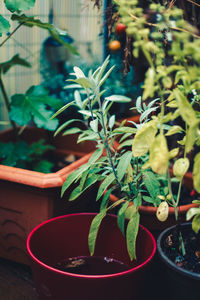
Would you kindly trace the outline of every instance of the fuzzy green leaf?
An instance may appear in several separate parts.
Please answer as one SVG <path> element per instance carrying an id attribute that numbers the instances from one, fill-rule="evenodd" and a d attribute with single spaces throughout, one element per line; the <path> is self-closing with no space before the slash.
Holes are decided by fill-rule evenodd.
<path id="1" fill-rule="evenodd" d="M 155 121 L 151 121 L 149 122 L 144 124 L 137 132 L 133 140 L 132 147 L 133 156 L 135 157 L 139 157 L 147 153 L 151 146 L 154 141 L 157 130 L 156 123 Z"/>
<path id="2" fill-rule="evenodd" d="M 125 222 L 125 212 L 129 205 L 129 203 L 127 200 L 125 203 L 124 202 L 118 212 L 117 219 L 118 226 L 120 229 L 123 235 L 125 234 L 124 228 Z"/>
<path id="3" fill-rule="evenodd" d="M 117 168 L 117 172 L 118 180 L 121 181 L 125 174 L 130 163 L 133 156 L 131 151 L 128 151 L 126 152 L 122 155 L 120 157 Z"/>
<path id="4" fill-rule="evenodd" d="M 19 65 L 30 68 L 31 66 L 31 64 L 27 61 L 19 56 L 19 54 L 17 54 L 14 56 L 9 60 L 5 62 L 0 64 L 0 69 L 4 74 L 8 71 L 9 71 L 11 67 L 18 65 Z"/>
<path id="5" fill-rule="evenodd" d="M 95 216 L 91 224 L 88 239 L 88 243 L 89 247 L 90 255 L 93 255 L 94 253 L 96 241 L 99 228 L 103 219 L 106 215 L 106 209 L 105 209 L 100 212 L 100 213 Z"/>
<path id="6" fill-rule="evenodd" d="M 36 0 L 4 0 L 7 8 L 9 10 L 12 12 L 19 11 L 29 10 L 30 8 L 34 7 L 35 3 Z"/>
<path id="7" fill-rule="evenodd" d="M 126 96 L 122 95 L 112 95 L 108 97 L 105 97 L 105 100 L 108 101 L 120 103 L 126 103 L 131 102 L 132 99 Z"/>
<path id="8" fill-rule="evenodd" d="M 9 21 L 2 16 L 0 14 L 0 37 L 3 35 L 1 34 L 8 33 L 10 28 L 10 24 Z"/>
<path id="9" fill-rule="evenodd" d="M 136 211 L 131 218 L 128 223 L 127 229 L 126 232 L 127 250 L 128 250 L 129 256 L 131 260 L 136 259 L 136 240 L 139 228 L 139 222 L 140 216 L 138 212 L 139 211 Z"/>
<path id="10" fill-rule="evenodd" d="M 101 184 L 99 188 L 96 200 L 99 200 L 101 196 L 102 196 L 104 192 L 110 185 L 111 184 L 114 182 L 115 178 L 114 174 L 112 173 L 110 173 Z"/>
<path id="11" fill-rule="evenodd" d="M 159 174 L 163 174 L 167 171 L 168 167 L 169 154 L 168 149 L 167 142 L 165 136 L 161 134 L 160 134 L 156 136 L 151 146 L 150 151 L 149 160 L 151 167 L 153 171 Z"/>
<path id="12" fill-rule="evenodd" d="M 194 158 L 193 174 L 193 182 L 195 190 L 199 193 L 200 193 L 200 171 L 199 173 L 200 167 L 200 153 L 198 153 Z"/>

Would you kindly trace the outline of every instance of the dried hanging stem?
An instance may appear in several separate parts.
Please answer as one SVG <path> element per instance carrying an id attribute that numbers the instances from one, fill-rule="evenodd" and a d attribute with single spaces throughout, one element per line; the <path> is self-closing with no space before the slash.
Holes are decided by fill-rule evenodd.
<path id="1" fill-rule="evenodd" d="M 192 33 L 189 31 L 182 28 L 177 27 L 173 27 L 169 26 L 169 29 L 177 31 L 180 31 L 191 34 L 193 37 L 198 38 L 200 39 L 200 36 L 194 33 Z M 151 27 L 158 27 L 158 25 L 153 23 L 147 22 L 145 22 L 145 24 Z M 128 14 L 135 20 L 138 20 L 139 18 L 135 16 L 131 13 Z"/>

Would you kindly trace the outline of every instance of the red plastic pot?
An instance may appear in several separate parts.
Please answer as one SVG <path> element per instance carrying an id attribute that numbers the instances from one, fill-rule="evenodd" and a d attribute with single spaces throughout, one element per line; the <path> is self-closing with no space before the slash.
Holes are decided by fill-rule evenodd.
<path id="1" fill-rule="evenodd" d="M 154 238 L 150 232 L 141 225 L 137 239 L 137 261 L 130 261 L 126 247 L 126 242 L 117 225 L 117 217 L 112 215 L 107 215 L 102 222 L 98 236 L 94 255 L 113 258 L 124 263 L 131 268 L 126 271 L 114 274 L 102 275 L 83 275 L 64 272 L 53 267 L 57 262 L 70 257 L 85 256 L 89 256 L 88 243 L 88 234 L 91 222 L 96 214 L 89 213 L 81 213 L 79 214 L 68 215 L 52 219 L 43 223 L 34 229 L 30 234 L 27 240 L 27 247 L 30 258 L 33 275 L 40 300 L 62 300 L 66 299 L 75 300 L 85 299 L 90 300 L 109 300 L 111 299 L 120 300 L 124 299 L 129 300 L 133 299 L 137 300 L 141 299 L 145 279 L 148 274 L 150 264 L 154 256 L 156 249 L 156 243 Z"/>

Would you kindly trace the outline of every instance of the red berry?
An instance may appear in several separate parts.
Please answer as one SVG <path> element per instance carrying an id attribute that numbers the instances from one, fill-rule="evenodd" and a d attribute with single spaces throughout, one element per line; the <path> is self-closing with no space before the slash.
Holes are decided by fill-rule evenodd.
<path id="1" fill-rule="evenodd" d="M 119 35 L 124 34 L 126 30 L 126 25 L 125 25 L 122 23 L 117 23 L 115 28 L 115 32 Z"/>
<path id="2" fill-rule="evenodd" d="M 195 194 L 195 190 L 192 189 L 190 193 L 190 196 L 194 196 Z"/>

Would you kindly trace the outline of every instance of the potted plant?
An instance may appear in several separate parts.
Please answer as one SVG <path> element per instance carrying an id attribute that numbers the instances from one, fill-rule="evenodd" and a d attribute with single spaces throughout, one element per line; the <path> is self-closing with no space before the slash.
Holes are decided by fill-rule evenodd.
<path id="1" fill-rule="evenodd" d="M 139 287 L 143 277 L 147 270 L 147 263 L 151 262 L 155 252 L 154 238 L 146 229 L 139 225 L 140 216 L 138 210 L 141 200 L 140 190 L 132 190 L 133 184 L 131 161 L 133 156 L 131 151 L 119 152 L 114 141 L 120 134 L 134 133 L 135 129 L 121 124 L 119 128 L 115 128 L 115 117 L 109 114 L 109 109 L 114 102 L 127 102 L 131 100 L 125 96 L 115 95 L 103 97 L 105 90 L 101 91 L 101 86 L 110 74 L 114 67 L 105 72 L 109 61 L 109 57 L 94 71 L 90 71 L 87 77 L 80 68 L 74 67 L 75 79 L 71 80 L 77 89 L 83 87 L 86 93 L 82 95 L 76 89 L 75 96 L 76 104 L 80 112 L 88 122 L 88 128 L 79 132 L 78 142 L 93 140 L 96 144 L 96 150 L 87 162 L 68 176 L 62 187 L 62 196 L 76 182 L 77 186 L 70 194 L 69 201 L 73 201 L 95 183 L 100 182 L 97 194 L 96 201 L 100 201 L 100 213 L 93 215 L 81 214 L 54 219 L 49 222 L 42 224 L 30 234 L 27 243 L 28 250 L 32 263 L 32 267 L 36 282 L 37 289 L 41 299 L 45 299 L 45 289 L 49 297 L 62 299 L 63 290 L 67 284 L 70 299 L 79 299 L 83 290 L 74 288 L 74 284 L 82 287 L 87 299 L 92 299 L 95 294 L 95 299 L 102 299 L 102 292 L 108 285 L 111 292 L 107 292 L 104 298 L 109 299 L 111 295 L 116 299 L 120 299 L 124 296 L 127 300 L 132 298 L 131 288 L 137 296 L 142 292 Z M 128 273 L 119 271 L 104 273 L 93 273 L 94 269 L 89 275 L 81 274 L 79 269 L 77 275 L 73 275 L 73 270 L 63 269 L 59 271 L 59 263 L 66 265 L 66 259 L 73 265 L 85 264 L 89 260 L 95 261 L 99 257 L 108 257 L 108 261 L 122 260 L 128 264 Z M 61 240 L 56 242 L 52 236 L 52 242 L 56 248 L 50 246 L 47 232 L 53 232 L 63 240 L 60 228 L 64 228 L 65 241 L 62 247 L 63 252 L 59 246 Z M 113 204 L 109 203 L 109 196 L 116 184 L 122 194 L 120 199 Z M 64 131 L 64 135 L 72 132 L 67 127 L 70 123 L 66 121 L 56 132 Z M 119 205 L 118 215 L 112 216 L 106 213 Z M 49 257 L 48 248 L 53 250 L 55 262 Z M 43 253 L 42 240 L 46 240 L 45 244 L 49 245 Z M 44 282 L 40 279 L 53 275 L 50 281 Z M 53 117 L 63 112 L 66 107 L 62 107 Z M 134 200 L 134 206 L 128 206 Z M 98 296 L 95 290 L 99 290 Z"/>
<path id="2" fill-rule="evenodd" d="M 69 137 L 59 136 L 55 139 L 52 132 L 56 129 L 59 123 L 58 119 L 50 120 L 50 116 L 59 108 L 63 105 L 62 101 L 49 95 L 48 90 L 40 86 L 31 86 L 25 94 L 17 94 L 13 95 L 9 99 L 4 82 L 4 78 L 9 70 L 17 65 L 31 68 L 30 63 L 16 54 L 8 61 L 0 63 L 0 87 L 5 105 L 8 112 L 9 122 L 1 122 L 11 124 L 11 129 L 0 131 L 0 185 L 1 191 L 0 210 L 1 228 L 0 245 L 0 256 L 12 260 L 23 263 L 28 263 L 26 251 L 26 239 L 29 232 L 39 223 L 52 217 L 63 213 L 84 210 L 89 210 L 89 198 L 83 197 L 80 205 L 58 201 L 61 187 L 66 178 L 70 172 L 88 160 L 94 148 L 90 143 L 84 143 L 77 148 L 76 135 Z M 52 24 L 44 23 L 35 17 L 23 15 L 23 11 L 29 9 L 35 5 L 35 0 L 31 1 L 21 1 L 10 3 L 13 1 L 5 1 L 6 8 L 10 11 L 10 21 L 1 15 L 0 18 L 0 33 L 3 37 L 1 44 L 2 48 L 12 35 L 23 26 L 27 26 L 31 28 L 34 26 L 47 30 L 51 36 L 73 53 L 77 53 L 75 49 L 63 39 L 58 30 Z M 70 165 L 62 161 L 68 156 L 74 152 L 72 162 Z M 59 160 L 56 158 L 62 158 L 61 165 L 53 169 L 53 162 Z M 13 31 L 9 33 L 10 25 L 17 22 L 18 25 Z M 77 160 L 73 162 L 75 156 Z"/>
<path id="3" fill-rule="evenodd" d="M 147 164 L 151 167 L 153 171 L 159 174 L 167 173 L 168 179 L 169 197 L 164 199 L 157 210 L 157 218 L 162 221 L 167 220 L 170 205 L 174 210 L 176 225 L 163 231 L 160 235 L 157 242 L 159 255 L 161 259 L 159 263 L 160 272 L 158 277 L 162 275 L 162 280 L 158 282 L 159 289 L 166 291 L 163 299 L 168 299 L 171 294 L 175 300 L 177 296 L 188 300 L 188 296 L 197 299 L 199 280 L 199 272 L 190 266 L 191 260 L 198 261 L 196 244 L 200 236 L 193 234 L 191 224 L 180 224 L 179 215 L 179 207 L 181 203 L 180 194 L 183 185 L 184 175 L 191 167 L 193 175 L 193 184 L 195 191 L 200 192 L 199 168 L 200 156 L 198 148 L 199 142 L 199 104 L 198 100 L 199 86 L 199 31 L 183 19 L 183 11 L 175 6 L 175 2 L 162 4 L 151 1 L 142 5 L 137 1 L 119 1 L 121 17 L 127 28 L 127 33 L 133 37 L 133 54 L 137 57 L 141 51 L 149 64 L 144 85 L 143 100 L 153 97 L 156 93 L 160 99 L 160 113 L 149 120 L 136 134 L 133 141 L 133 156 L 139 157 L 148 152 L 149 160 Z M 179 187 L 176 194 L 172 193 L 169 167 L 173 168 L 173 174 L 179 182 Z M 173 143 L 169 143 L 168 136 L 175 136 Z M 188 219 L 193 215 L 194 208 L 190 208 Z M 166 125 L 173 125 L 167 130 Z M 196 200 L 192 205 L 197 205 Z M 189 265 L 186 263 L 190 260 Z"/>

